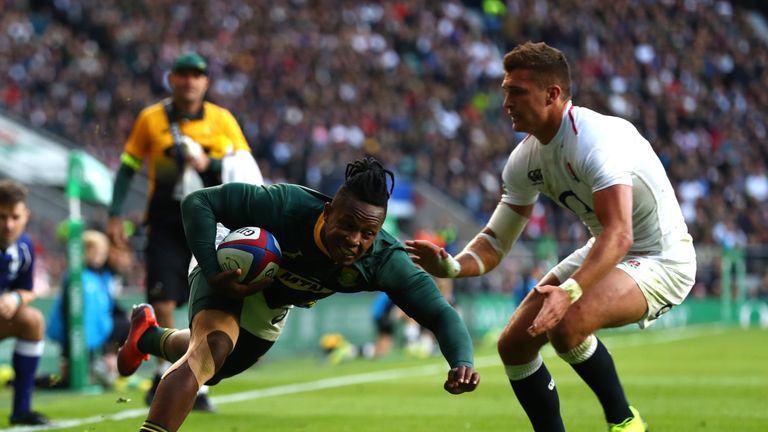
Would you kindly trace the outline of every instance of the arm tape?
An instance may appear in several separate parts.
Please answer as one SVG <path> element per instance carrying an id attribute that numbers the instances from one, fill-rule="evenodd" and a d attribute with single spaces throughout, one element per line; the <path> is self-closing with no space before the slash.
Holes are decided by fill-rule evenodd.
<path id="1" fill-rule="evenodd" d="M 447 258 L 441 259 L 440 264 L 446 274 L 447 278 L 456 278 L 461 271 L 461 264 L 454 257 L 449 254 Z"/>
<path id="2" fill-rule="evenodd" d="M 495 210 L 486 226 L 495 233 L 495 241 L 490 243 L 500 252 L 501 258 L 508 253 L 514 243 L 520 235 L 528 221 L 528 219 L 510 208 L 507 204 L 500 202 Z"/>
<path id="3" fill-rule="evenodd" d="M 580 285 L 575 279 L 569 278 L 559 286 L 564 290 L 565 290 L 568 295 L 570 299 L 571 305 L 575 302 L 580 298 L 583 293 L 582 289 Z"/>
<path id="4" fill-rule="evenodd" d="M 467 250 L 466 253 L 468 254 L 476 261 L 480 275 L 484 274 L 486 272 L 485 265 L 483 261 L 479 255 L 475 252 L 471 250 Z"/>

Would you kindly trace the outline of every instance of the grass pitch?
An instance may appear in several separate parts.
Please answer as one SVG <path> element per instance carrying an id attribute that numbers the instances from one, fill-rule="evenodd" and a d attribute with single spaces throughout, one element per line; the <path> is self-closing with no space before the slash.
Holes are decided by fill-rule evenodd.
<path id="1" fill-rule="evenodd" d="M 211 395 L 219 411 L 216 415 L 192 413 L 180 430 L 189 431 L 371 432 L 378 431 L 529 431 L 530 426 L 508 383 L 492 346 L 477 347 L 477 368 L 482 375 L 480 388 L 473 393 L 453 397 L 441 389 L 447 368 L 441 357 L 413 359 L 397 354 L 382 360 L 356 360 L 332 366 L 319 358 L 265 361 L 248 372 L 212 388 Z M 768 424 L 768 330 L 700 326 L 680 329 L 602 333 L 601 337 L 614 357 L 629 400 L 645 417 L 652 431 L 767 431 Z M 147 412 L 140 389 L 91 395 L 68 392 L 36 391 L 33 407 L 59 422 L 60 426 L 49 428 L 9 428 L 5 411 L 0 419 L 0 431 L 52 430 L 77 432 L 92 431 L 137 431 Z M 549 350 L 544 350 L 545 361 L 557 382 L 566 429 L 574 432 L 606 430 L 598 401 L 573 371 Z M 9 411 L 11 394 L 9 388 L 0 391 L 0 405 Z"/>

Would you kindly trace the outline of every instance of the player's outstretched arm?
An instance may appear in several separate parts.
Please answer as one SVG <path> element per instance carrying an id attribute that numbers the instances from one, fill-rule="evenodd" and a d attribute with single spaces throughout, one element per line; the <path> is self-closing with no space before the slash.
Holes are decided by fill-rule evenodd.
<path id="1" fill-rule="evenodd" d="M 421 240 L 410 240 L 405 242 L 406 249 L 412 261 L 434 276 L 444 278 L 479 276 L 495 268 L 507 254 L 521 233 L 527 222 L 532 209 L 533 205 L 520 206 L 499 202 L 487 225 L 466 246 L 456 257 L 451 256 L 446 250 L 435 245 L 430 242 Z"/>
<path id="2" fill-rule="evenodd" d="M 453 368 L 448 371 L 448 376 L 444 384 L 444 389 L 451 394 L 460 394 L 466 392 L 470 392 L 475 390 L 479 384 L 480 380 L 480 374 L 472 368 L 474 367 L 461 365 Z"/>

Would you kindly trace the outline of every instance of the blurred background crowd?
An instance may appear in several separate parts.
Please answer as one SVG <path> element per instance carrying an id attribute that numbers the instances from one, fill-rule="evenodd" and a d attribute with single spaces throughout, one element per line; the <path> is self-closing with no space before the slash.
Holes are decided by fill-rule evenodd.
<path id="1" fill-rule="evenodd" d="M 248 0 L 183 2 L 162 0 L 0 0 L 0 110 L 71 141 L 116 169 L 121 149 L 136 115 L 145 105 L 167 96 L 165 78 L 174 57 L 187 50 L 196 50 L 208 59 L 212 81 L 208 99 L 231 110 L 239 120 L 265 177 L 272 182 L 296 182 L 333 193 L 346 162 L 364 152 L 375 156 L 397 171 L 398 178 L 426 181 L 468 209 L 483 224 L 499 200 L 500 172 L 512 148 L 522 137 L 514 132 L 501 107 L 502 55 L 521 41 L 542 40 L 564 51 L 570 60 L 575 87 L 574 104 L 630 119 L 651 143 L 669 172 L 696 244 L 754 248 L 758 267 L 766 262 L 768 237 L 768 156 L 766 116 L 768 107 L 768 32 L 763 15 L 725 0 L 613 0 L 610 7 L 600 0 L 488 0 L 484 1 L 430 0 L 361 2 L 350 0 Z M 586 234 L 581 224 L 548 201 L 541 201 L 524 236 L 528 241 L 547 236 L 563 244 L 582 243 Z M 711 282 L 700 289 L 711 292 L 717 287 Z M 717 274 L 699 276 L 713 282 Z"/>

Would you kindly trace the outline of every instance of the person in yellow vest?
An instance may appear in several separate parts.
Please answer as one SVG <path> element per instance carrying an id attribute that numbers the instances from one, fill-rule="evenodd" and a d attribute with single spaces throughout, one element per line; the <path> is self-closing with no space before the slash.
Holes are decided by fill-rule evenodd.
<path id="1" fill-rule="evenodd" d="M 186 302 L 189 296 L 187 270 L 192 255 L 187 246 L 181 221 L 180 202 L 185 195 L 197 189 L 221 183 L 222 159 L 228 153 L 251 150 L 237 121 L 228 110 L 204 99 L 209 86 L 208 65 L 204 58 L 194 52 L 180 54 L 174 61 L 168 79 L 172 94 L 170 98 L 150 105 L 141 111 L 125 144 L 114 186 L 113 197 L 109 210 L 108 234 L 116 244 L 125 244 L 122 214 L 130 182 L 145 160 L 149 163 L 149 181 L 148 204 L 145 220 L 148 230 L 148 238 L 145 255 L 147 300 L 155 309 L 158 322 L 167 327 L 174 327 L 173 310 Z M 204 388 L 198 397 L 194 408 L 205 411 L 213 411 Z M 158 367 L 155 383 L 170 364 L 163 362 Z M 151 403 L 156 385 L 147 394 L 146 402 Z"/>

